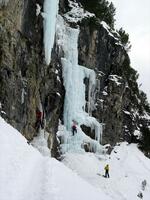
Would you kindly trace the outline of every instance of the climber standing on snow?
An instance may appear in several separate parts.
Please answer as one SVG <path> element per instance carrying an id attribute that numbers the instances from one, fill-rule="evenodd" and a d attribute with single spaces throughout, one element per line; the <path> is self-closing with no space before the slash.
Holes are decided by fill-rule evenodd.
<path id="1" fill-rule="evenodd" d="M 109 178 L 109 165 L 107 164 L 104 169 L 105 171 L 105 178 Z"/>
<path id="2" fill-rule="evenodd" d="M 74 137 L 75 133 L 77 133 L 77 129 L 76 124 L 74 121 L 72 127 L 72 133 Z"/>

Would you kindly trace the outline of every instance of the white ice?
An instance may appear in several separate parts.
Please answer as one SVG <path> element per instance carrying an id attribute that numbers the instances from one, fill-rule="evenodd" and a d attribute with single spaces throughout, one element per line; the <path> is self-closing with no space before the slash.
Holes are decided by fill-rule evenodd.
<path id="1" fill-rule="evenodd" d="M 95 151 L 100 151 L 100 146 L 98 145 L 101 141 L 102 130 L 102 126 L 96 119 L 91 116 L 92 111 L 95 107 L 94 103 L 94 97 L 95 87 L 97 82 L 96 80 L 96 76 L 94 71 L 83 66 L 78 65 L 78 41 L 79 29 L 75 29 L 68 26 L 59 15 L 57 26 L 57 38 L 59 46 L 63 49 L 64 53 L 64 57 L 62 58 L 63 70 L 63 77 L 65 89 L 64 115 L 64 124 L 66 129 L 63 140 L 66 145 L 65 149 L 69 149 L 75 151 L 75 149 L 78 151 L 83 150 L 82 146 L 86 143 L 91 143 L 91 149 L 95 149 Z M 93 130 L 95 130 L 95 140 L 97 140 L 97 143 L 84 134 L 84 133 L 79 126 L 84 124 L 89 127 Z M 72 137 L 71 128 L 74 120 L 78 125 L 77 135 L 74 137 Z M 88 78 L 89 82 L 88 102 L 86 102 L 85 92 L 86 88 L 84 81 L 85 78 Z M 88 104 L 88 112 L 85 111 L 86 103 Z"/>
<path id="2" fill-rule="evenodd" d="M 39 15 L 41 12 L 41 6 L 38 4 L 36 4 L 36 16 L 40 16 Z"/>
<path id="3" fill-rule="evenodd" d="M 58 8 L 59 0 L 45 0 L 44 3 L 44 13 L 42 13 L 42 15 L 44 19 L 44 44 L 45 58 L 46 64 L 49 65 L 51 60 L 51 52 L 54 44 L 56 23 L 56 19 L 58 12 Z"/>

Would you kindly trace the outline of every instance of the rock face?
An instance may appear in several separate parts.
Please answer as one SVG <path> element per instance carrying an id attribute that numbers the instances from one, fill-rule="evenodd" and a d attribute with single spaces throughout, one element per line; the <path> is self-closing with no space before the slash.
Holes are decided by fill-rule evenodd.
<path id="1" fill-rule="evenodd" d="M 97 79 L 99 80 L 100 84 L 97 91 L 96 98 L 96 108 L 93 112 L 93 116 L 97 118 L 99 122 L 103 123 L 103 133 L 102 144 L 108 144 L 115 145 L 117 142 L 127 140 L 128 142 L 137 141 L 134 138 L 134 130 L 140 130 L 140 122 L 141 116 L 139 115 L 144 115 L 144 110 L 140 114 L 141 105 L 140 94 L 136 80 L 137 80 L 137 74 L 135 70 L 130 67 L 130 60 L 126 51 L 124 47 L 118 43 L 116 38 L 101 24 L 96 22 L 91 25 L 91 20 L 83 20 L 80 25 L 79 46 L 79 64 L 83 65 L 89 68 L 94 69 L 97 73 Z M 89 136 L 93 137 L 93 133 L 87 130 Z M 148 126 L 150 122 L 146 120 Z M 145 125 L 143 121 L 141 126 Z"/>
<path id="2" fill-rule="evenodd" d="M 123 72 L 122 65 L 127 55 L 123 47 L 115 44 L 116 40 L 111 36 L 107 32 L 102 25 L 90 27 L 89 22 L 82 24 L 80 33 L 79 42 L 79 62 L 80 64 L 96 70 L 97 74 L 97 78 L 100 80 L 100 89 L 97 95 L 97 107 L 93 114 L 101 123 L 104 123 L 103 138 L 103 143 L 109 143 L 114 144 L 123 138 L 122 128 L 123 122 L 123 115 L 122 111 L 123 107 L 123 96 L 125 93 L 126 82 L 123 78 Z M 113 74 L 115 76 L 119 83 L 115 83 Z"/>
<path id="3" fill-rule="evenodd" d="M 28 140 L 32 140 L 35 134 L 36 109 L 41 104 L 45 113 L 46 123 L 45 129 L 50 133 L 49 136 L 48 144 L 52 151 L 53 156 L 57 156 L 57 150 L 56 133 L 58 125 L 58 121 L 62 114 L 63 99 L 64 93 L 61 72 L 61 65 L 57 50 L 56 44 L 53 49 L 51 64 L 47 67 L 44 60 L 43 47 L 43 20 L 41 15 L 36 16 L 36 3 L 43 7 L 43 0 L 29 0 L 25 1 L 21 0 L 12 0 L 8 2 L 7 6 L 3 6 L 0 12 L 0 30 L 0 56 L 1 54 L 0 63 L 0 100 L 2 107 L 1 109 L 7 114 L 3 114 L 3 116 L 6 120 L 20 131 Z"/>
<path id="4" fill-rule="evenodd" d="M 44 0 L 19 0 L 3 1 L 0 2 L 1 9 L 0 12 L 0 96 L 1 110 L 5 112 L 0 114 L 11 124 L 19 130 L 28 140 L 32 140 L 36 134 L 35 130 L 36 114 L 36 108 L 41 105 L 45 115 L 46 123 L 45 129 L 49 132 L 48 145 L 51 150 L 52 156 L 58 157 L 58 144 L 56 136 L 59 119 L 62 119 L 63 113 L 63 104 L 65 91 L 63 85 L 61 58 L 63 54 L 55 42 L 52 52 L 51 62 L 49 66 L 45 65 L 43 46 L 43 19 L 40 13 L 38 16 L 35 11 L 38 3 L 42 12 Z M 124 47 L 118 43 L 114 36 L 112 36 L 100 22 L 96 23 L 88 19 L 83 20 L 79 23 L 80 31 L 78 43 L 79 55 L 79 64 L 95 70 L 97 75 L 96 102 L 95 101 L 96 108 L 91 115 L 97 118 L 99 122 L 103 123 L 103 144 L 107 143 L 114 145 L 118 142 L 124 140 L 131 141 L 134 131 L 140 129 L 140 126 L 148 126 L 150 122 L 141 117 L 145 111 L 141 104 L 139 91 L 136 80 L 136 72 L 130 66 L 130 61 L 127 53 Z M 70 10 L 68 0 L 60 0 L 59 7 L 59 13 L 62 15 Z M 87 127 L 82 127 L 89 137 L 94 138 L 94 133 Z M 85 82 L 88 88 L 88 81 Z"/>

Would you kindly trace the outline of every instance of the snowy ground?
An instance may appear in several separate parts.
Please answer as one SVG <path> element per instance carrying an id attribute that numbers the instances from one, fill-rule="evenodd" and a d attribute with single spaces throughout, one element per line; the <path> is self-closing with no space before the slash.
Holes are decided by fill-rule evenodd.
<path id="1" fill-rule="evenodd" d="M 110 197 L 115 200 L 134 200 L 139 199 L 138 194 L 140 192 L 142 192 L 144 200 L 150 200 L 150 159 L 146 158 L 137 148 L 135 144 L 128 145 L 127 143 L 122 143 L 119 147 L 117 145 L 110 156 L 102 155 L 96 156 L 90 153 L 86 154 L 66 154 L 63 162 L 80 176 L 96 188 L 101 189 L 104 193 Z M 107 179 L 103 177 L 104 173 L 104 167 L 106 164 L 110 164 L 110 177 L 111 178 Z M 142 181 L 146 180 L 147 184 L 145 188 L 146 189 L 142 189 Z"/>
<path id="2" fill-rule="evenodd" d="M 42 156 L 32 145 L 28 145 L 27 142 L 23 136 L 0 118 L 0 200 L 76 200 L 84 199 L 89 200 L 93 199 L 94 200 L 134 200 L 139 199 L 137 196 L 140 190 L 143 194 L 143 200 L 149 200 L 150 194 L 150 160 L 144 157 L 142 153 L 137 149 L 135 145 L 128 145 L 124 143 L 117 147 L 110 157 L 104 156 L 96 156 L 90 153 L 84 154 L 66 154 L 64 161 L 65 165 L 47 156 Z M 103 175 L 103 168 L 106 163 L 110 163 L 110 179 L 106 179 L 100 175 Z M 141 182 L 145 179 L 147 182 L 144 192 L 141 187 Z M 102 174 L 98 175 L 98 173 Z"/>
<path id="3" fill-rule="evenodd" d="M 79 200 L 83 199 L 90 200 L 92 199 L 97 200 L 101 197 L 107 200 L 111 200 L 104 193 L 99 191 L 87 182 L 81 178 L 74 172 L 61 163 L 56 160 L 49 157 L 44 157 L 35 149 L 30 145 L 27 144 L 27 142 L 23 136 L 0 118 L 0 200 L 64 200 Z"/>

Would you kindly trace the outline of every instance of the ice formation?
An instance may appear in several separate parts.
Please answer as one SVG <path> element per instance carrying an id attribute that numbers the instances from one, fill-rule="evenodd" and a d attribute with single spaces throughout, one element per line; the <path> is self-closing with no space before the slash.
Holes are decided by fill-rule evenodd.
<path id="1" fill-rule="evenodd" d="M 63 72 L 63 77 L 65 89 L 66 93 L 65 92 L 64 113 L 64 128 L 62 132 L 64 133 L 64 137 L 61 137 L 63 141 L 60 143 L 64 143 L 63 148 L 64 151 L 72 150 L 73 151 L 80 151 L 84 150 L 81 147 L 85 144 L 89 144 L 91 150 L 95 151 L 100 151 L 101 148 L 99 144 L 101 141 L 102 130 L 102 126 L 94 117 L 90 116 L 91 112 L 94 107 L 94 94 L 96 82 L 96 77 L 94 71 L 83 66 L 78 65 L 78 41 L 79 29 L 75 29 L 68 26 L 63 20 L 61 16 L 59 16 L 58 19 L 57 32 L 57 36 L 58 44 L 61 45 L 64 51 L 64 57 L 62 58 Z M 85 125 L 95 131 L 95 140 L 93 140 L 89 137 L 82 131 L 80 127 L 81 125 Z M 89 79 L 88 98 L 88 112 L 85 111 L 86 104 L 86 100 L 85 93 L 86 87 L 84 83 L 85 78 Z M 74 120 L 77 124 L 77 134 L 74 136 L 72 136 L 71 129 Z"/>
<path id="2" fill-rule="evenodd" d="M 41 130 L 39 135 L 33 139 L 32 143 L 31 141 L 32 146 L 36 147 L 40 153 L 44 156 L 50 156 L 51 154 L 50 155 L 50 150 L 47 146 L 47 142 L 49 134 L 49 133 L 44 130 Z"/>
<path id="3" fill-rule="evenodd" d="M 21 104 L 24 104 L 25 100 L 25 97 L 26 93 L 24 88 L 22 88 L 21 97 Z"/>
<path id="4" fill-rule="evenodd" d="M 6 6 L 8 4 L 9 0 L 0 0 L 0 8 L 2 6 Z"/>
<path id="5" fill-rule="evenodd" d="M 44 19 L 44 44 L 45 58 L 46 64 L 49 65 L 51 60 L 51 53 L 54 43 L 55 35 L 56 19 L 58 11 L 58 8 L 59 0 L 45 0 L 44 3 L 44 13 L 42 13 L 42 15 Z"/>
<path id="6" fill-rule="evenodd" d="M 41 8 L 39 4 L 36 4 L 36 16 L 38 16 L 41 12 Z"/>

